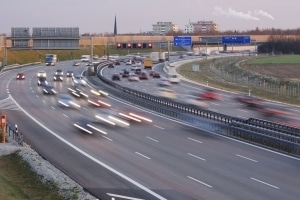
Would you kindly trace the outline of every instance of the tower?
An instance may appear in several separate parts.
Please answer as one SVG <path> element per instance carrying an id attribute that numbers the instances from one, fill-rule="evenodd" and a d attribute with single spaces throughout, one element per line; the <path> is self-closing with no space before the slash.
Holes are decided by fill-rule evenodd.
<path id="1" fill-rule="evenodd" d="M 114 28 L 114 35 L 117 35 L 117 26 L 116 17 L 115 15 Z"/>

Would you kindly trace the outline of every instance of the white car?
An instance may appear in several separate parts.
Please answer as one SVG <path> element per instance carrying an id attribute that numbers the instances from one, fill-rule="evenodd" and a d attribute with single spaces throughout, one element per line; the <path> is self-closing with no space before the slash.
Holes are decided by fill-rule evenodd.
<path id="1" fill-rule="evenodd" d="M 42 77 L 46 77 L 46 72 L 44 71 L 39 71 L 37 74 L 38 79 L 39 78 Z"/>
<path id="2" fill-rule="evenodd" d="M 85 81 L 83 76 L 81 75 L 76 75 L 72 77 L 72 79 L 75 85 L 87 86 L 85 85 L 87 85 L 86 81 Z"/>
<path id="3" fill-rule="evenodd" d="M 130 81 L 139 81 L 140 80 L 137 74 L 131 73 L 130 72 L 128 79 Z"/>
<path id="4" fill-rule="evenodd" d="M 208 106 L 208 104 L 202 99 L 198 96 L 192 95 L 188 95 L 184 96 L 183 102 L 188 105 L 189 105 L 201 108 L 207 108 Z"/>
<path id="5" fill-rule="evenodd" d="M 142 62 L 141 61 L 137 61 L 135 62 L 136 66 L 141 67 L 142 66 Z"/>
<path id="6" fill-rule="evenodd" d="M 127 60 L 126 63 L 126 65 L 132 65 L 132 61 L 131 60 Z"/>
<path id="7" fill-rule="evenodd" d="M 164 77 L 162 77 L 158 83 L 158 86 L 165 87 L 166 86 L 170 86 L 171 84 L 171 82 L 169 81 L 170 80 Z"/>
<path id="8" fill-rule="evenodd" d="M 180 83 L 180 79 L 178 75 L 176 74 L 168 74 L 168 80 L 172 83 Z"/>
<path id="9" fill-rule="evenodd" d="M 156 96 L 169 99 L 173 100 L 177 99 L 177 95 L 175 91 L 168 89 L 164 88 L 160 88 L 156 93 Z"/>

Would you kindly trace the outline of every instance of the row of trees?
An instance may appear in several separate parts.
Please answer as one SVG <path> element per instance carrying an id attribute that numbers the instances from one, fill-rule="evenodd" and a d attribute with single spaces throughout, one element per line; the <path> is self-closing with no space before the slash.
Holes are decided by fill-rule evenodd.
<path id="1" fill-rule="evenodd" d="M 271 35 L 266 43 L 260 44 L 257 49 L 258 53 L 263 53 L 282 54 L 300 54 L 300 36 L 279 35 Z"/>

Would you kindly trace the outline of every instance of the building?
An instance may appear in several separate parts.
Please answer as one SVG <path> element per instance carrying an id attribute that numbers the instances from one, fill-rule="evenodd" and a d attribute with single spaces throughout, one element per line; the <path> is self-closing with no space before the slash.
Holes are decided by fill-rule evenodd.
<path id="1" fill-rule="evenodd" d="M 219 29 L 218 24 L 217 24 L 212 21 L 199 21 L 195 22 L 191 22 L 187 25 L 185 25 L 184 33 L 197 33 L 213 31 L 219 31 Z"/>
<path id="2" fill-rule="evenodd" d="M 153 34 L 156 35 L 164 35 L 169 32 L 178 32 L 178 30 L 179 30 L 177 25 L 172 23 L 173 22 L 156 22 L 158 23 L 151 26 L 153 26 L 152 31 L 153 29 Z"/>

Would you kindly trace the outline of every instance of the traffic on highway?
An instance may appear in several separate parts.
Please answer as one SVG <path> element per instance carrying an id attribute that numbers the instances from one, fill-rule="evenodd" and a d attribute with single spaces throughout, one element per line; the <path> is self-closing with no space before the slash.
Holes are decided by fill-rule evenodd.
<path id="1" fill-rule="evenodd" d="M 38 65 L 6 71 L 0 74 L 1 80 L 0 111 L 5 112 L 11 121 L 18 122 L 19 128 L 23 129 L 25 141 L 50 162 L 99 199 L 144 199 L 231 199 L 280 199 L 293 200 L 300 196 L 299 188 L 300 182 L 300 160 L 296 158 L 215 134 L 211 131 L 198 128 L 115 97 L 104 90 L 97 75 L 90 78 L 100 82 L 97 86 L 87 79 L 87 61 L 75 61 L 58 62 L 53 66 Z M 244 94 L 236 94 L 223 91 L 189 82 L 176 74 L 165 73 L 164 63 L 155 64 L 151 69 L 144 69 L 142 60 L 126 57 L 105 66 L 101 72 L 104 77 L 126 87 L 178 102 L 228 115 L 246 119 L 253 117 L 277 121 L 282 120 L 282 116 L 287 116 L 297 122 L 300 112 L 298 108 L 267 101 Z M 178 61 L 180 56 L 170 56 L 170 62 Z M 1 105 L 3 99 L 7 107 Z M 205 123 L 211 123 L 208 119 Z"/>

